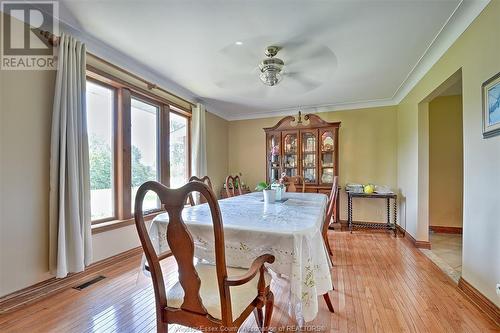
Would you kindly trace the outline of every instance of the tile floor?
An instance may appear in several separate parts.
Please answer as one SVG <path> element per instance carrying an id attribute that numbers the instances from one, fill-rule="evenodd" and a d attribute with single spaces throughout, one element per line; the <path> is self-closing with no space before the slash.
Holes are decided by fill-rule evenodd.
<path id="1" fill-rule="evenodd" d="M 422 249 L 422 252 L 435 263 L 457 283 L 461 275 L 462 263 L 462 235 L 458 234 L 450 234 L 430 232 L 431 250 Z"/>

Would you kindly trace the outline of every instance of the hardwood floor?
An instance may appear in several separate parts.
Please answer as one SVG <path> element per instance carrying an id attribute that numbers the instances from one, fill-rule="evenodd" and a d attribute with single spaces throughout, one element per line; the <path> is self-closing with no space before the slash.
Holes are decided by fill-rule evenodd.
<path id="1" fill-rule="evenodd" d="M 392 234 L 376 232 L 334 232 L 329 235 L 334 252 L 333 278 L 336 290 L 330 293 L 336 313 L 329 313 L 321 297 L 318 319 L 308 325 L 309 330 L 339 332 L 499 332 L 500 328 L 481 312 L 462 294 L 454 283 L 417 249 L 401 238 L 395 239 Z M 155 332 L 154 297 L 147 277 L 137 274 L 140 258 L 136 256 L 110 268 L 103 273 L 107 278 L 81 291 L 68 289 L 50 298 L 0 317 L 0 332 Z M 286 325 L 294 325 L 287 312 L 286 280 L 278 279 L 272 285 L 276 300 L 272 326 L 278 327 L 278 332 L 294 331 Z M 167 285 L 176 281 L 176 269 L 172 259 L 167 259 L 165 263 L 169 270 L 166 279 Z M 241 330 L 256 332 L 256 326 L 252 315 Z M 182 327 L 174 326 L 168 332 L 190 332 Z"/>

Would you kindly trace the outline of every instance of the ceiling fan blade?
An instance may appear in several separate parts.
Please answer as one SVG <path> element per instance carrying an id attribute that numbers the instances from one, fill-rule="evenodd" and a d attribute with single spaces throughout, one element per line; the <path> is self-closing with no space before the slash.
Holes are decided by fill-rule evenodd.
<path id="1" fill-rule="evenodd" d="M 283 85 L 289 89 L 294 90 L 305 92 L 313 90 L 320 86 L 322 82 L 309 78 L 304 75 L 300 73 L 288 73 L 284 74 L 285 78 L 283 80 Z M 284 83 L 286 78 L 286 84 Z"/>
<path id="2" fill-rule="evenodd" d="M 287 50 L 286 55 L 286 65 L 289 66 L 295 65 L 297 63 L 307 62 L 308 64 L 315 63 L 320 63 L 329 67 L 337 65 L 337 59 L 335 55 L 332 50 L 328 47 L 324 45 L 313 42 L 304 42 L 305 47 L 295 48 L 291 48 Z"/>
<path id="3" fill-rule="evenodd" d="M 254 50 L 247 45 L 240 45 L 232 44 L 223 48 L 219 51 L 223 56 L 224 61 L 231 63 L 235 65 L 247 68 L 253 68 L 257 66 L 260 60 L 263 56 L 255 53 Z"/>
<path id="4" fill-rule="evenodd" d="M 258 82 L 258 78 L 251 72 L 250 73 L 238 74 L 228 75 L 222 78 L 214 80 L 215 85 L 221 88 L 226 89 L 230 88 L 233 89 L 241 89 L 246 88 L 254 82 L 252 81 Z M 224 75 L 224 73 L 221 74 Z"/>

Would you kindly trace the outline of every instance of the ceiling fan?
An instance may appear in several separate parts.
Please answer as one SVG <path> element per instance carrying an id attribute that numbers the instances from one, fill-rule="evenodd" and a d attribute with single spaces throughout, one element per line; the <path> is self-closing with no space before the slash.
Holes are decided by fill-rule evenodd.
<path id="1" fill-rule="evenodd" d="M 228 89 L 239 95 L 245 95 L 249 97 L 278 96 L 278 95 L 289 96 L 289 94 L 302 94 L 317 88 L 332 77 L 332 72 L 337 66 L 337 58 L 328 46 L 307 38 L 302 38 L 291 41 L 282 40 L 275 43 L 269 43 L 273 38 L 269 36 L 258 36 L 253 38 L 230 44 L 218 51 L 221 60 L 213 63 L 212 74 L 214 82 L 219 88 Z M 264 58 L 261 54 L 259 50 L 264 49 Z M 272 86 L 279 89 L 268 89 Z"/>
<path id="2" fill-rule="evenodd" d="M 269 86 L 273 86 L 277 84 L 281 81 L 282 77 L 281 72 L 284 65 L 284 61 L 280 59 L 275 57 L 280 49 L 280 47 L 276 46 L 268 46 L 266 49 L 265 54 L 268 58 L 264 59 L 259 65 L 260 73 L 260 80 L 265 84 Z"/>

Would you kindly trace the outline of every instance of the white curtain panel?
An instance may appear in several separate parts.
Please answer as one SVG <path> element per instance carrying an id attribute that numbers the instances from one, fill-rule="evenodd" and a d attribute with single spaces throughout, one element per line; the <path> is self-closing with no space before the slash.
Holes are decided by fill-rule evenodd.
<path id="1" fill-rule="evenodd" d="M 206 140 L 206 125 L 205 108 L 202 104 L 198 103 L 192 111 L 192 175 L 200 177 L 207 175 L 207 163 Z"/>
<path id="2" fill-rule="evenodd" d="M 50 269 L 59 278 L 65 277 L 69 273 L 82 271 L 91 261 L 90 184 L 86 108 L 86 48 L 84 44 L 67 35 L 62 35 L 60 40 L 52 119 L 50 169 L 49 223 L 50 229 L 49 241 L 50 245 Z"/>

